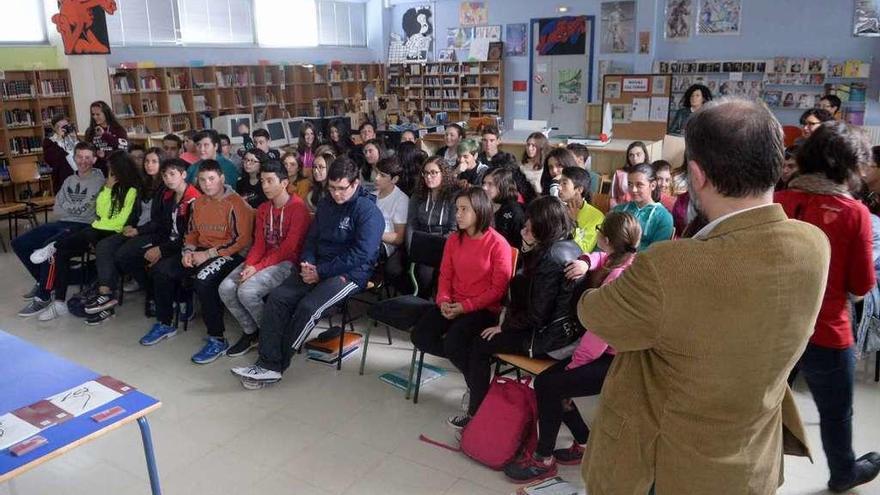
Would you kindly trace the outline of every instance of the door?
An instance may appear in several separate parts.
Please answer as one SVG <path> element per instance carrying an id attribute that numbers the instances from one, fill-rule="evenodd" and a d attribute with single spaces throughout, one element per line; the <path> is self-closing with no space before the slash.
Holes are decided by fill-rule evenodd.
<path id="1" fill-rule="evenodd" d="M 550 126 L 558 129 L 553 131 L 553 135 L 585 135 L 586 105 L 590 97 L 592 58 L 593 16 L 578 16 L 543 19 L 533 19 L 531 25 L 532 34 L 531 38 L 530 63 L 531 68 L 530 119 L 548 121 Z"/>

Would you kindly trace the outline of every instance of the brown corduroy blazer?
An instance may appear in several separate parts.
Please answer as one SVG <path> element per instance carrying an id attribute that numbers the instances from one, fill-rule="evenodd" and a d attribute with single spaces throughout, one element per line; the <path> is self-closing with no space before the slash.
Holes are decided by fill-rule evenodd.
<path id="1" fill-rule="evenodd" d="M 809 456 L 803 429 L 786 380 L 812 333 L 826 284 L 831 249 L 825 235 L 813 225 L 788 219 L 780 206 L 775 204 L 739 213 L 722 221 L 703 238 L 658 243 L 639 255 L 631 267 L 615 282 L 582 295 L 577 311 L 583 325 L 607 341 L 618 352 L 606 378 L 582 467 L 589 494 L 646 494 L 654 483 L 658 495 L 701 494 L 772 494 L 783 481 L 782 452 Z"/>

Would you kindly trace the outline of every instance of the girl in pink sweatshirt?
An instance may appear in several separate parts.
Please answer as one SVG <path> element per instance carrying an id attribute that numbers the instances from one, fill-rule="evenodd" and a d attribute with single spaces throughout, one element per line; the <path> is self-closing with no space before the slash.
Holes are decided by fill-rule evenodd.
<path id="1" fill-rule="evenodd" d="M 614 349 L 588 329 L 582 337 L 572 357 L 558 362 L 537 377 L 534 384 L 538 406 L 539 438 L 535 454 L 524 456 L 505 467 L 505 474 L 514 481 L 523 482 L 556 475 L 556 463 L 568 465 L 580 463 L 589 434 L 589 430 L 571 398 L 589 396 L 599 394 L 615 353 Z M 634 261 L 641 236 L 641 228 L 637 219 L 632 214 L 621 212 L 610 212 L 599 228 L 598 245 L 604 251 L 585 254 L 568 264 L 565 269 L 566 277 L 579 281 L 579 286 L 584 289 L 597 288 L 610 283 L 621 275 Z M 559 429 L 564 422 L 575 438 L 570 448 L 554 450 Z"/>

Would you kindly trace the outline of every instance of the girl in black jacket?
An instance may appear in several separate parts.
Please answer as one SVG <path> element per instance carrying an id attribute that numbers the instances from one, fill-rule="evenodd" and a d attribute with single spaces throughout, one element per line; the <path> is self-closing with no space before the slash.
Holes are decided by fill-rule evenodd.
<path id="1" fill-rule="evenodd" d="M 498 168 L 491 171 L 484 176 L 482 186 L 493 203 L 495 211 L 494 216 L 494 227 L 508 242 L 511 246 L 520 249 L 522 245 L 522 236 L 521 231 L 525 222 L 525 212 L 518 200 L 519 196 L 518 190 L 511 169 Z"/>

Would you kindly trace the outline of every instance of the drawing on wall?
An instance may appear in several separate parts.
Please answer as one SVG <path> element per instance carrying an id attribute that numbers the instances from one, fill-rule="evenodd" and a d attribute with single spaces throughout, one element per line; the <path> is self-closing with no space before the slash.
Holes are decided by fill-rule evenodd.
<path id="1" fill-rule="evenodd" d="M 494 25 L 492 26 L 479 26 L 474 28 L 474 38 L 483 38 L 487 39 L 491 41 L 501 41 L 501 25 Z"/>
<path id="2" fill-rule="evenodd" d="M 853 32 L 854 36 L 867 37 L 876 37 L 880 36 L 880 0 L 855 0 Z"/>
<path id="3" fill-rule="evenodd" d="M 691 36 L 693 21 L 693 6 L 691 0 L 667 0 L 665 10 L 665 26 L 664 35 L 667 40 L 685 40 Z"/>
<path id="4" fill-rule="evenodd" d="M 583 70 L 576 68 L 567 68 L 563 69 L 559 69 L 557 81 L 558 81 L 558 98 L 561 102 L 569 104 L 576 104 L 580 102 L 583 85 Z"/>
<path id="5" fill-rule="evenodd" d="M 606 99 L 615 99 L 620 98 L 620 81 L 609 81 L 605 83 L 604 94 Z"/>
<path id="6" fill-rule="evenodd" d="M 742 5 L 741 0 L 699 0 L 699 4 L 697 28 L 697 33 L 701 35 L 736 35 L 740 34 L 741 12 Z"/>
<path id="7" fill-rule="evenodd" d="M 406 10 L 402 16 L 400 25 L 403 31 L 403 36 L 397 33 L 391 33 L 389 52 L 389 62 L 393 63 L 408 62 L 427 62 L 428 54 L 432 52 L 433 32 L 433 6 L 429 4 L 418 4 Z"/>
<path id="8" fill-rule="evenodd" d="M 505 56 L 524 56 L 526 52 L 526 47 L 528 42 L 527 31 L 527 24 L 523 23 L 506 25 L 505 40 Z"/>
<path id="9" fill-rule="evenodd" d="M 447 48 L 462 49 L 468 49 L 474 37 L 474 27 L 467 28 L 455 27 L 447 29 Z"/>
<path id="10" fill-rule="evenodd" d="M 55 25 L 62 38 L 65 55 L 110 54 L 110 48 L 106 20 L 106 15 L 113 15 L 117 9 L 116 0 L 98 0 L 90 2 L 83 2 L 79 0 L 57 0 L 59 12 L 50 18 Z"/>
<path id="11" fill-rule="evenodd" d="M 601 53 L 631 53 L 635 52 L 636 34 L 635 28 L 636 22 L 636 1 L 619 1 L 617 2 L 605 2 L 601 4 L 601 19 L 602 23 L 600 49 Z"/>
<path id="12" fill-rule="evenodd" d="M 539 20 L 539 37 L 537 49 L 539 55 L 582 55 L 586 53 L 586 16 L 577 16 L 575 17 L 565 17 Z"/>
<path id="13" fill-rule="evenodd" d="M 488 23 L 488 8 L 484 2 L 473 2 L 465 1 L 460 3 L 460 26 L 465 27 L 484 25 Z"/>

